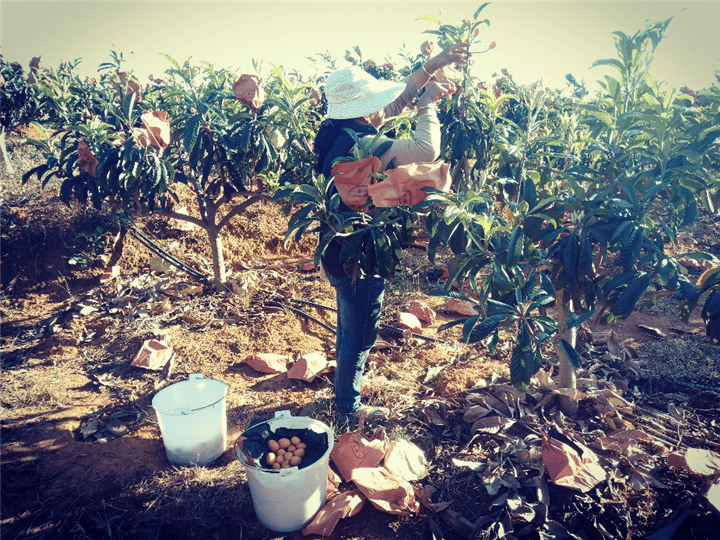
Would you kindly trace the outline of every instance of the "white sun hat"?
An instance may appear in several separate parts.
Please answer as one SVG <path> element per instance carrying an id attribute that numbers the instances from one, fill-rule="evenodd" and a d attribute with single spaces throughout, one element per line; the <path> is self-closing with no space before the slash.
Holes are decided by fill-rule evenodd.
<path id="1" fill-rule="evenodd" d="M 347 119 L 361 117 L 381 110 L 394 101 L 405 89 L 407 84 L 377 79 L 357 66 L 351 66 L 333 73 L 328 77 L 324 89 L 328 104 L 327 117 L 333 119 Z"/>

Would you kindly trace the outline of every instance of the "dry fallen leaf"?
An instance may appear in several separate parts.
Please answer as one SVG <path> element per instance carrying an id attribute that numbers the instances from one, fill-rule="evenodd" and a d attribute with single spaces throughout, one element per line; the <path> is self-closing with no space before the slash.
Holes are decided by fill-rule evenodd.
<path id="1" fill-rule="evenodd" d="M 171 273 L 176 271 L 176 268 L 164 259 L 160 257 L 154 256 L 155 257 L 150 257 L 149 262 L 150 270 L 151 272 L 166 273 Z"/>
<path id="2" fill-rule="evenodd" d="M 603 450 L 611 449 L 627 456 L 630 445 L 639 440 L 646 441 L 651 439 L 644 431 L 634 429 L 614 433 L 608 436 L 601 438 L 599 442 Z"/>
<path id="3" fill-rule="evenodd" d="M 97 418 L 93 418 L 87 423 L 81 427 L 80 432 L 84 439 L 95 433 L 99 430 L 99 423 Z"/>
<path id="4" fill-rule="evenodd" d="M 471 428 L 471 434 L 475 434 L 477 432 L 483 432 L 491 434 L 496 434 L 511 426 L 515 421 L 511 419 L 495 416 L 480 418 L 474 422 Z"/>
<path id="5" fill-rule="evenodd" d="M 124 435 L 128 433 L 128 429 L 127 426 L 117 419 L 111 419 L 107 426 L 108 431 L 113 435 L 119 437 Z"/>

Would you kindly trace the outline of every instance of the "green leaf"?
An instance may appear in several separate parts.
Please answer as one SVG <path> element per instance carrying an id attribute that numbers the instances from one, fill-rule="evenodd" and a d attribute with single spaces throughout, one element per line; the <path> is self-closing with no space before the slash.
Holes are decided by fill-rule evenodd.
<path id="1" fill-rule="evenodd" d="M 640 277 L 643 273 L 639 271 L 628 271 L 630 272 L 625 272 L 611 278 L 608 282 L 603 285 L 603 291 L 607 294 L 612 290 L 619 287 L 627 284 L 636 279 Z"/>
<path id="2" fill-rule="evenodd" d="M 464 323 L 462 331 L 463 339 L 466 343 L 469 343 L 470 334 L 475 325 L 478 321 L 481 315 L 477 314 L 478 315 L 473 315 L 467 318 Z"/>
<path id="3" fill-rule="evenodd" d="M 720 335 L 716 335 L 720 328 L 714 327 L 715 335 L 713 335 L 711 321 L 718 318 L 718 314 L 720 314 L 720 290 L 714 290 L 708 297 L 701 311 L 701 315 L 707 327 L 708 336 L 712 339 L 720 339 Z"/>
<path id="4" fill-rule="evenodd" d="M 580 367 L 580 358 L 577 352 L 573 346 L 568 342 L 560 337 L 559 342 L 559 346 L 560 350 L 574 368 L 577 369 Z"/>
<path id="5" fill-rule="evenodd" d="M 325 252 L 329 244 L 333 241 L 335 237 L 333 233 L 328 233 L 321 236 L 316 249 L 314 255 L 313 261 L 316 268 L 320 266 L 321 259 Z"/>
<path id="6" fill-rule="evenodd" d="M 605 78 L 607 82 L 607 88 L 608 92 L 615 102 L 618 103 L 622 98 L 621 89 L 621 85 L 617 80 L 612 77 L 606 75 Z"/>
<path id="7" fill-rule="evenodd" d="M 242 151 L 246 153 L 249 151 L 250 142 L 251 138 L 252 130 L 252 123 L 248 122 L 242 129 L 239 140 L 239 145 Z"/>
<path id="8" fill-rule="evenodd" d="M 577 315 L 571 316 L 567 321 L 566 326 L 569 330 L 580 325 L 592 316 L 597 310 L 591 310 L 586 312 L 581 315 Z"/>
<path id="9" fill-rule="evenodd" d="M 612 116 L 608 113 L 599 109 L 595 108 L 589 108 L 585 108 L 587 113 L 601 121 L 606 127 L 612 129 L 614 125 L 614 121 Z"/>
<path id="10" fill-rule="evenodd" d="M 492 336 L 490 340 L 487 345 L 488 351 L 491 355 L 494 355 L 496 351 L 497 346 L 499 339 L 499 332 L 496 331 Z"/>
<path id="11" fill-rule="evenodd" d="M 481 4 L 475 12 L 474 11 L 473 18 L 475 20 L 477 20 L 478 17 L 484 8 L 488 6 L 490 3 L 488 2 L 484 2 L 486 3 Z"/>
<path id="12" fill-rule="evenodd" d="M 687 225 L 692 222 L 697 218 L 698 212 L 697 200 L 692 192 L 686 188 L 680 188 L 685 201 L 685 207 L 684 209 L 682 225 Z"/>
<path id="13" fill-rule="evenodd" d="M 507 319 L 508 315 L 495 315 L 487 318 L 470 328 L 469 332 L 463 331 L 466 342 L 471 343 L 475 343 L 484 339 L 496 330 L 500 323 Z"/>
<path id="14" fill-rule="evenodd" d="M 393 143 L 392 141 L 385 141 L 385 142 L 381 144 L 373 151 L 372 156 L 380 158 L 379 157 L 381 156 L 386 152 L 389 150 Z"/>
<path id="15" fill-rule="evenodd" d="M 637 303 L 650 285 L 653 276 L 649 273 L 641 272 L 639 277 L 628 284 L 622 292 L 612 308 L 612 313 L 624 319 L 634 311 Z"/>
<path id="16" fill-rule="evenodd" d="M 125 115 L 125 122 L 130 123 L 132 126 L 133 120 L 132 115 L 134 107 L 136 100 L 136 92 L 132 92 L 129 94 L 125 95 L 122 101 L 122 110 Z"/>
<path id="17" fill-rule="evenodd" d="M 534 349 L 532 339 L 527 325 L 524 322 L 520 327 L 515 347 L 513 350 L 511 360 L 511 383 L 517 388 L 526 388 L 530 381 L 533 374 L 537 371 L 536 352 Z"/>
<path id="18" fill-rule="evenodd" d="M 639 228 L 635 228 L 627 242 L 623 246 L 620 252 L 620 262 L 622 265 L 625 272 L 630 271 L 638 257 L 641 251 L 643 243 L 643 236 Z"/>
<path id="19" fill-rule="evenodd" d="M 438 327 L 437 332 L 439 333 L 444 331 L 452 327 L 465 323 L 466 319 L 462 318 L 464 319 L 460 319 L 446 323 Z"/>
<path id="20" fill-rule="evenodd" d="M 447 244 L 451 249 L 454 254 L 459 255 L 467 252 L 468 244 L 468 236 L 464 226 L 461 222 L 455 226 L 450 234 Z"/>
<path id="21" fill-rule="evenodd" d="M 624 67 L 621 62 L 616 59 L 601 59 L 593 62 L 590 67 L 593 68 L 598 66 L 605 65 L 614 67 L 622 74 Z"/>
<path id="22" fill-rule="evenodd" d="M 201 119 L 203 117 L 199 114 L 190 118 L 187 123 L 184 131 L 183 140 L 183 145 L 186 152 L 190 153 L 194 148 L 198 137 Z"/>
<path id="23" fill-rule="evenodd" d="M 422 15 L 415 20 L 425 20 L 429 21 L 434 22 L 439 25 L 442 23 L 435 17 L 431 15 L 427 14 L 423 15 Z"/>
<path id="24" fill-rule="evenodd" d="M 668 184 L 665 182 L 655 181 L 649 188 L 644 191 L 641 203 L 643 205 L 655 198 L 655 196 Z"/>
<path id="25" fill-rule="evenodd" d="M 508 241 L 508 248 L 507 263 L 509 267 L 513 267 L 517 265 L 523 253 L 522 231 L 519 225 L 516 225 L 513 229 Z"/>
<path id="26" fill-rule="evenodd" d="M 376 229 L 372 229 L 373 247 L 375 255 L 377 267 L 377 274 L 383 277 L 390 277 L 394 272 L 395 261 L 393 259 L 390 247 L 391 242 L 387 235 L 382 230 Z"/>
<path id="27" fill-rule="evenodd" d="M 628 220 L 621 223 L 615 230 L 610 240 L 610 244 L 618 242 L 624 243 L 627 235 L 629 235 L 631 230 L 634 225 L 634 221 Z"/>
<path id="28" fill-rule="evenodd" d="M 510 316 L 516 314 L 516 309 L 512 306 L 508 304 L 491 299 L 488 299 L 487 303 L 488 309 L 488 313 L 491 315 L 501 315 Z"/>
<path id="29" fill-rule="evenodd" d="M 37 175 L 38 180 L 40 180 L 42 176 L 48 169 L 47 164 L 42 164 L 31 169 L 22 175 L 22 184 L 27 183 L 33 175 Z"/>
<path id="30" fill-rule="evenodd" d="M 521 194 L 522 200 L 526 201 L 531 209 L 533 207 L 537 204 L 537 194 L 535 182 L 533 176 L 533 172 L 539 179 L 539 174 L 535 171 L 529 171 L 527 177 L 525 177 L 521 184 Z"/>
<path id="31" fill-rule="evenodd" d="M 294 191 L 294 187 L 287 188 L 283 188 L 276 190 L 271 199 L 273 202 L 281 200 L 288 198 L 292 195 Z"/>

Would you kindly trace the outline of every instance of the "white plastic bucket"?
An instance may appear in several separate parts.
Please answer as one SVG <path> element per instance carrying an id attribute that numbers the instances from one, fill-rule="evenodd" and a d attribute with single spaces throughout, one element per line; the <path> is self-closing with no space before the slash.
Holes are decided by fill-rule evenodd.
<path id="1" fill-rule="evenodd" d="M 278 428 L 299 429 L 307 429 L 319 434 L 326 434 L 327 450 L 314 462 L 306 466 L 275 470 L 250 465 L 236 442 L 235 447 L 235 455 L 246 468 L 248 482 L 256 515 L 260 523 L 267 528 L 279 532 L 289 532 L 299 530 L 309 524 L 317 513 L 325 505 L 330 452 L 334 442 L 334 435 L 330 428 L 320 421 L 305 417 L 292 417 L 288 410 L 275 413 L 275 418 L 262 424 L 267 424 L 270 432 L 275 432 Z M 257 425 L 249 429 L 258 429 Z"/>
<path id="2" fill-rule="evenodd" d="M 227 444 L 227 422 L 226 401 L 227 385 L 223 382 L 212 379 L 205 379 L 202 374 L 191 374 L 188 381 L 173 384 L 157 393 L 152 400 L 152 405 L 156 412 L 168 460 L 181 465 L 203 465 L 214 461 L 225 451 Z"/>

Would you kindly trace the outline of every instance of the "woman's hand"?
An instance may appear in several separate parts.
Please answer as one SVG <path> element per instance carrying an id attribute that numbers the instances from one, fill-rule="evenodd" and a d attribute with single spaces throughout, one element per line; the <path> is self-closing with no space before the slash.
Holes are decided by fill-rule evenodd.
<path id="1" fill-rule="evenodd" d="M 429 59 L 424 65 L 428 72 L 432 73 L 438 69 L 453 64 L 464 65 L 468 63 L 469 53 L 469 42 L 464 42 L 450 46 L 434 57 Z"/>
<path id="2" fill-rule="evenodd" d="M 435 82 L 425 89 L 425 91 L 422 96 L 418 99 L 417 104 L 418 109 L 422 107 L 433 103 L 444 95 L 456 94 L 457 88 L 451 81 L 445 81 L 443 82 Z"/>

